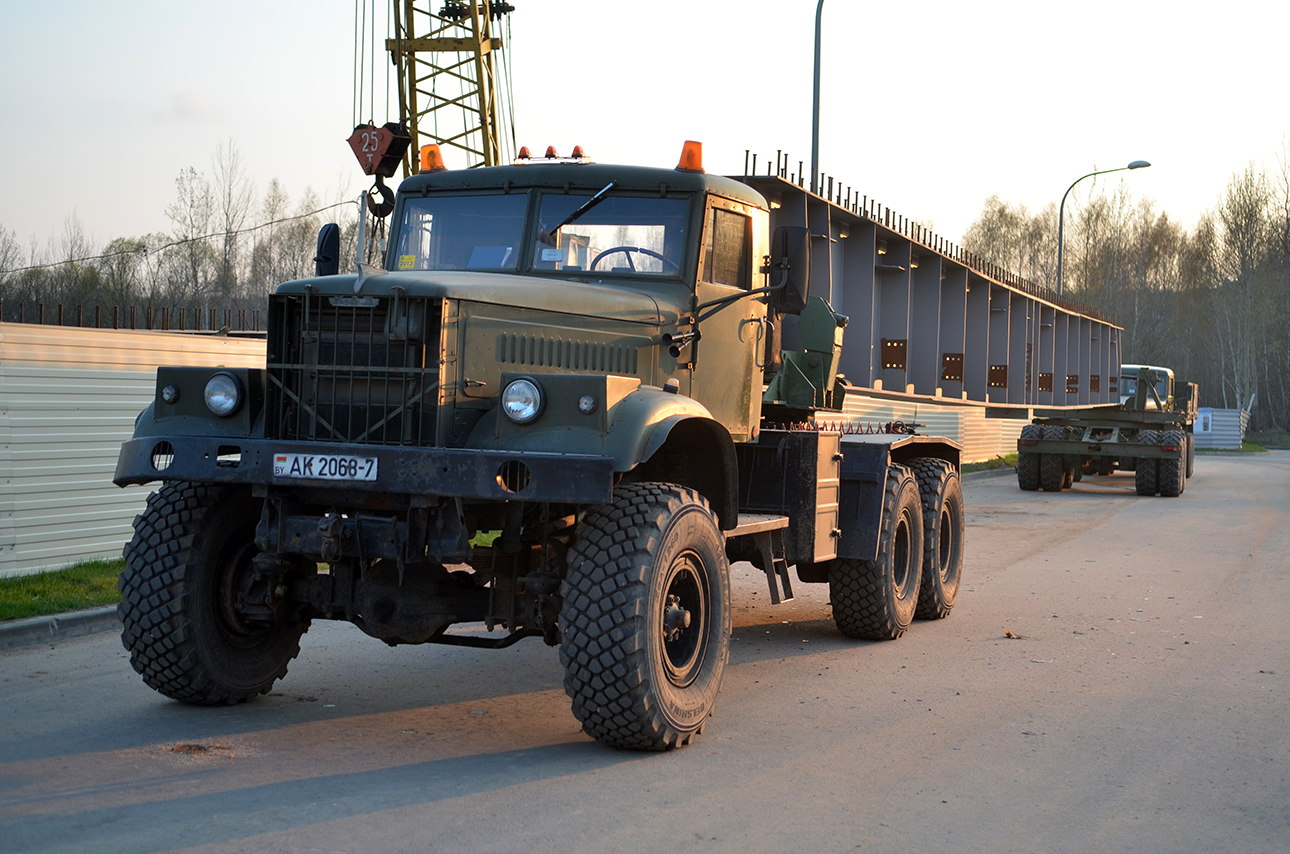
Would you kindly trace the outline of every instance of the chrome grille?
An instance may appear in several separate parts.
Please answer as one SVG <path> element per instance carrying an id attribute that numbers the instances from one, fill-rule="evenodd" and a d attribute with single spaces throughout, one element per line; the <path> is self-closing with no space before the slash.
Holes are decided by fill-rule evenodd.
<path id="1" fill-rule="evenodd" d="M 272 295 L 270 301 L 267 374 L 269 423 L 265 426 L 270 438 L 326 442 L 425 446 L 434 445 L 438 384 L 440 300 L 407 297 L 327 296 L 312 292 L 301 295 Z"/>

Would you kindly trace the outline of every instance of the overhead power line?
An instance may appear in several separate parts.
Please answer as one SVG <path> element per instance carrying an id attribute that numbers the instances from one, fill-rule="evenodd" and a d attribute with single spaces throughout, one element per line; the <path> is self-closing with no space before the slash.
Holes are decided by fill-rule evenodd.
<path id="1" fill-rule="evenodd" d="M 270 226 L 307 218 L 331 209 L 345 205 L 354 204 L 353 200 L 345 200 L 328 205 L 310 212 L 274 220 L 246 228 L 233 231 L 219 231 L 204 235 L 172 241 L 156 248 L 150 248 L 146 246 L 78 258 L 66 259 L 60 261 L 14 268 L 0 271 L 0 275 L 4 275 L 40 269 L 46 269 L 60 266 L 135 254 L 149 255 L 159 253 L 167 249 L 214 238 L 250 233 Z"/>

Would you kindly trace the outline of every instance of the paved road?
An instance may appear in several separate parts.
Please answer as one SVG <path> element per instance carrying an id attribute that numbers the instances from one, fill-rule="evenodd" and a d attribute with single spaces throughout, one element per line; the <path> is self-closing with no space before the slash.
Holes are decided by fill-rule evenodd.
<path id="1" fill-rule="evenodd" d="M 348 626 L 321 624 L 310 631 L 287 679 L 269 696 L 240 707 L 198 710 L 167 701 L 142 686 L 112 634 L 0 653 L 0 848 L 6 852 L 287 851 L 406 852 L 900 851 L 1290 851 L 1290 618 L 1290 524 L 1290 452 L 1256 457 L 1200 457 L 1195 478 L 1181 499 L 1137 499 L 1130 477 L 1091 478 L 1059 496 L 1019 492 L 1010 477 L 971 481 L 966 491 L 969 521 L 965 586 L 953 615 L 888 643 L 848 643 L 832 630 L 824 587 L 800 585 L 796 602 L 769 607 L 763 581 L 746 564 L 735 568 L 738 605 L 732 657 L 716 716 L 697 744 L 674 753 L 642 756 L 603 748 L 582 735 L 570 714 L 555 653 L 533 640 L 497 653 L 432 647 L 389 649 Z"/>

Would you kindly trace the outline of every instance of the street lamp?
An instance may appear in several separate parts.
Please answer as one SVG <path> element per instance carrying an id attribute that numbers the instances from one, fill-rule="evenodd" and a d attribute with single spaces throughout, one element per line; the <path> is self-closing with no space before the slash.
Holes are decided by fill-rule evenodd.
<path id="1" fill-rule="evenodd" d="M 824 0 L 818 0 L 815 25 L 812 131 L 811 165 L 812 173 L 810 188 L 812 193 L 817 192 L 817 184 L 819 173 L 819 122 L 820 100 L 821 24 Z"/>
<path id="2" fill-rule="evenodd" d="M 1064 248 L 1063 234 L 1064 216 L 1064 206 L 1067 196 L 1076 185 L 1087 178 L 1098 175 L 1127 170 L 1134 170 L 1151 166 L 1150 162 L 1142 160 L 1136 160 L 1123 167 L 1107 170 L 1094 171 L 1085 175 L 1074 181 L 1063 195 L 1059 209 L 1059 246 L 1057 292 L 1060 297 L 1062 293 L 1063 250 Z"/>

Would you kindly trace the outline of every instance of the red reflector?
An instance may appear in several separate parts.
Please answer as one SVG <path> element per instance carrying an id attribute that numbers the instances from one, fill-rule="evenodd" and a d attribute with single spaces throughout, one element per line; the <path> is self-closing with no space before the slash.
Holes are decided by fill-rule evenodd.
<path id="1" fill-rule="evenodd" d="M 1039 440 L 1029 439 L 1018 439 L 1018 445 L 1023 446 L 1033 446 L 1037 444 Z"/>
<path id="2" fill-rule="evenodd" d="M 1161 445 L 1162 449 L 1168 451 L 1176 451 L 1180 450 L 1180 446 L 1174 445 Z"/>

